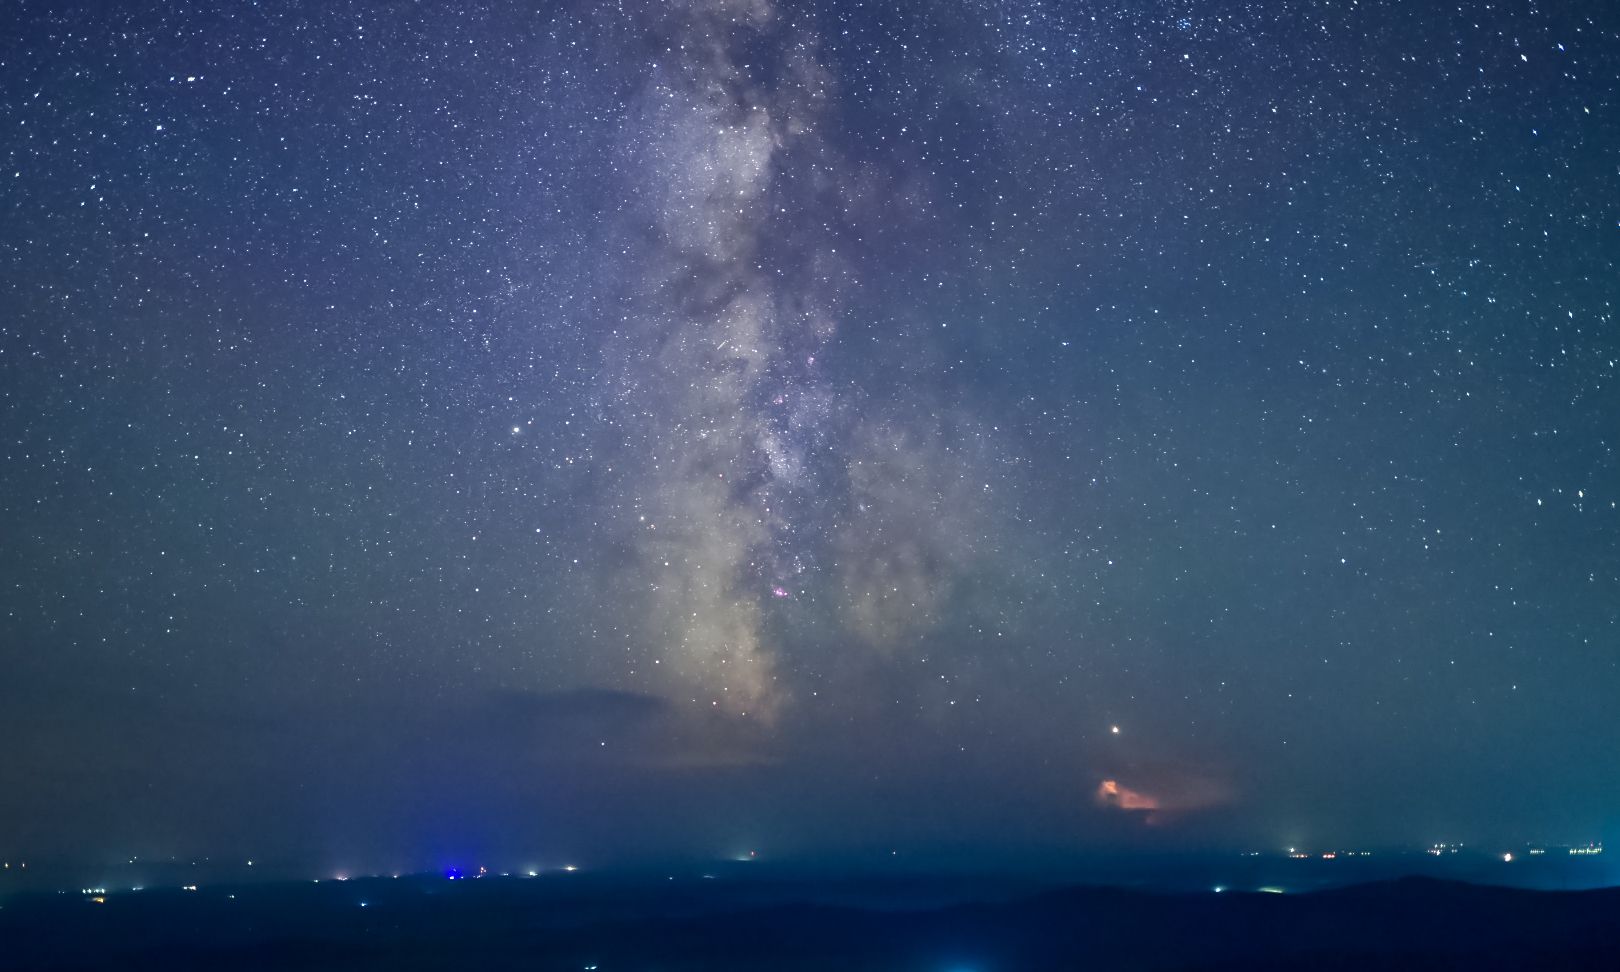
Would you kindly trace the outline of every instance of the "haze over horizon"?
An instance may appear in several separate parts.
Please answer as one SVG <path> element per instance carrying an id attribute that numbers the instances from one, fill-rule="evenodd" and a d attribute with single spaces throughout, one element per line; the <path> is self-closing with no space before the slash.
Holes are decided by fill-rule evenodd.
<path id="1" fill-rule="evenodd" d="M 631 1 L 609 4 L 15 3 L 0 14 L 0 737 L 0 859 L 242 854 L 359 868 L 514 855 L 616 863 L 744 855 L 851 860 L 891 851 L 943 862 L 1052 851 L 1200 852 L 1266 848 L 1620 840 L 1620 165 L 1620 24 L 1611 10 L 1514 2 L 1479 10 L 1396 3 Z"/>

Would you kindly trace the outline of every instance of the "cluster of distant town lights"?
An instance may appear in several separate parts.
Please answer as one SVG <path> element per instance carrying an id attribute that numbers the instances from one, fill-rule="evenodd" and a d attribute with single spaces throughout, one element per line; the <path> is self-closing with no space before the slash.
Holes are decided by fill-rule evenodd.
<path id="1" fill-rule="evenodd" d="M 1591 843 L 1586 845 L 1532 846 L 1527 848 L 1523 856 L 1536 857 L 1563 852 L 1569 856 L 1589 857 L 1603 854 L 1602 843 Z M 1373 856 L 1373 852 L 1364 850 L 1337 850 L 1309 852 L 1290 846 L 1283 855 L 1290 859 L 1303 860 L 1315 859 L 1324 860 L 1365 858 Z M 1424 854 L 1436 857 L 1461 853 L 1465 846 L 1461 844 L 1435 843 L 1424 849 Z M 104 887 L 81 888 L 81 894 L 94 903 L 104 904 L 110 892 Z M 468 876 L 461 868 L 448 868 L 442 874 L 449 881 L 463 880 Z M 474 879 L 495 876 L 506 878 L 514 877 L 510 871 L 492 875 L 486 867 L 478 867 Z M 543 873 L 576 873 L 581 869 L 570 863 Z M 1521 857 L 1512 852 L 1501 852 L 1498 856 L 1503 863 L 1511 863 Z M 521 877 L 539 878 L 544 871 L 530 868 L 523 871 Z M 1260 887 L 1255 890 L 1264 893 L 1283 893 L 1283 889 L 1275 887 Z M 179 890 L 194 892 L 200 890 L 197 884 L 185 884 Z M 756 860 L 756 852 L 750 852 L 736 859 L 742 861 Z M 339 874 L 333 877 L 334 881 L 345 882 L 351 879 L 351 875 Z M 14 866 L 9 862 L 0 862 L 0 870 L 10 871 Z M 1245 857 L 1260 857 L 1264 852 L 1254 851 L 1241 855 Z M 1217 885 L 1212 890 L 1218 894 L 1228 890 L 1227 886 Z M 144 886 L 130 887 L 132 893 L 146 890 Z M 18 862 L 18 870 L 27 870 L 27 862 Z M 398 879 L 404 875 L 393 873 L 389 878 Z M 255 862 L 249 859 L 245 864 L 251 868 Z M 370 903 L 361 901 L 359 907 L 367 907 Z M 713 878 L 712 874 L 703 874 L 703 878 Z M 131 858 L 129 863 L 134 864 L 138 858 Z M 383 875 L 368 875 L 377 879 Z M 318 877 L 313 883 L 322 883 Z"/>
<path id="2" fill-rule="evenodd" d="M 81 888 L 81 893 L 95 903 L 101 904 L 106 902 L 106 896 L 111 892 L 105 887 Z M 466 876 L 460 868 L 449 868 L 444 871 L 444 878 L 451 881 L 464 880 Z M 564 865 L 550 873 L 577 873 L 580 869 L 575 865 Z M 479 867 L 476 874 L 472 875 L 475 879 L 492 876 L 486 867 Z M 522 875 L 528 878 L 538 878 L 543 871 L 537 869 L 528 869 Z M 180 890 L 188 892 L 198 892 L 199 886 L 195 884 L 180 885 Z M 332 881 L 345 882 L 351 880 L 351 876 L 346 874 L 333 875 Z M 147 890 L 143 885 L 129 888 L 129 892 L 141 892 Z M 387 876 L 396 880 L 406 876 L 398 873 L 394 873 Z M 498 877 L 509 878 L 515 876 L 509 872 L 501 872 Z M 311 879 L 311 883 L 320 884 L 322 879 Z M 364 875 L 370 878 L 380 878 L 384 875 Z M 366 907 L 370 904 L 362 900 L 359 907 Z M 7 862 L 3 864 L 3 869 L 10 869 L 11 865 Z M 253 866 L 254 861 L 246 861 L 248 866 Z M 232 893 L 229 897 L 234 900 L 236 896 Z M 26 869 L 26 862 L 19 866 Z"/>

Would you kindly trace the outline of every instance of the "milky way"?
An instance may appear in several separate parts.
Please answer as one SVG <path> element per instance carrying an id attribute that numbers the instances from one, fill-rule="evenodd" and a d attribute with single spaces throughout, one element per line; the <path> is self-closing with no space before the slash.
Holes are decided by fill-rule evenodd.
<path id="1" fill-rule="evenodd" d="M 623 489 L 635 514 L 625 601 L 646 616 L 642 637 L 671 692 L 731 712 L 769 717 L 794 693 L 793 677 L 778 670 L 782 620 L 774 602 L 810 598 L 833 600 L 850 633 L 850 652 L 893 646 L 936 614 L 952 573 L 969 560 L 959 534 L 977 501 L 960 499 L 970 456 L 953 456 L 941 437 L 938 414 L 865 414 L 863 389 L 830 383 L 818 358 L 837 337 L 848 296 L 862 280 L 839 246 L 878 214 L 858 212 L 851 196 L 862 175 L 824 133 L 843 93 L 820 59 L 815 31 L 766 3 L 678 4 L 654 19 L 653 67 L 631 106 L 623 144 L 627 182 L 636 196 L 622 230 L 647 236 L 613 272 L 630 284 L 622 328 L 606 346 L 613 409 L 634 444 Z"/>
<path id="2" fill-rule="evenodd" d="M 769 711 L 778 693 L 764 603 L 772 589 L 787 591 L 796 581 L 796 490 L 805 490 L 804 453 L 818 434 L 804 403 L 829 396 L 818 380 L 813 355 L 836 330 L 835 312 L 813 288 L 784 286 L 781 277 L 801 278 L 802 268 L 780 266 L 796 255 L 773 237 L 799 218 L 780 219 L 784 207 L 804 204 L 780 185 L 785 155 L 816 153 L 819 103 L 829 97 L 810 39 L 763 4 L 708 4 L 671 8 L 661 58 L 634 109 L 626 150 L 644 183 L 643 201 L 653 238 L 646 267 L 628 267 L 642 289 L 633 295 L 627 346 L 613 348 L 625 370 L 620 402 L 647 454 L 636 462 L 638 585 L 648 606 L 649 637 L 675 683 L 739 713 Z"/>

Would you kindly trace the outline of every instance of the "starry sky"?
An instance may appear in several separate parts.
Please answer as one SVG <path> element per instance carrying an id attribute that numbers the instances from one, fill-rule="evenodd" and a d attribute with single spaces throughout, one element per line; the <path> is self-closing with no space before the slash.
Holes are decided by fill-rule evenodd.
<path id="1" fill-rule="evenodd" d="M 948 855 L 1620 838 L 1620 22 L 1600 4 L 1063 0 L 101 3 L 12 0 L 0 14 L 0 738 L 0 851 L 7 855 L 255 854 L 289 862 L 429 865 L 457 854 L 631 862 L 662 857 Z"/>

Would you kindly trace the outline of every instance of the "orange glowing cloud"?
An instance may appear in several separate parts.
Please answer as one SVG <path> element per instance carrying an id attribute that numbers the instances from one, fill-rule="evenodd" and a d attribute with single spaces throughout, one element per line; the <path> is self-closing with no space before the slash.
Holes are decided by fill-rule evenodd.
<path id="1" fill-rule="evenodd" d="M 1127 811 L 1153 811 L 1160 809 L 1160 802 L 1153 796 L 1122 786 L 1114 779 L 1105 779 L 1099 785 L 1096 791 L 1095 798 L 1100 805 Z"/>

